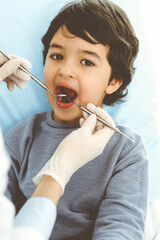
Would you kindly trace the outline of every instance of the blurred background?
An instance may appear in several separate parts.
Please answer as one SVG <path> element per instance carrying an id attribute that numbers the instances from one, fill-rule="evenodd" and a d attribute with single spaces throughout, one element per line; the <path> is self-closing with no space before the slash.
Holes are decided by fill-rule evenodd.
<path id="1" fill-rule="evenodd" d="M 126 102 L 121 104 L 115 104 L 113 107 L 104 107 L 112 117 L 117 120 L 138 132 L 144 139 L 150 163 L 150 176 L 149 199 L 150 200 L 160 197 L 160 120 L 160 92 L 159 73 L 160 41 L 160 37 L 158 24 L 160 20 L 159 12 L 160 8 L 158 0 L 148 1 L 150 0 L 136 0 L 132 1 L 124 0 L 112 0 L 117 4 L 122 7 L 130 19 L 140 43 L 140 51 L 135 63 L 136 71 L 132 82 L 128 88 L 129 92 L 126 98 Z M 63 5 L 70 1 L 64 0 L 13 0 L 1 0 L 0 29 L 0 47 L 4 52 L 20 56 L 29 60 L 32 64 L 32 68 L 31 72 L 43 82 L 43 74 L 42 51 L 41 37 L 45 34 L 51 21 Z M 8 91 L 4 82 L 0 87 L 0 123 L 4 134 L 17 123 L 28 118 L 33 114 L 51 109 L 48 103 L 44 90 L 31 80 L 27 85 L 26 89 L 22 91 L 17 88 L 12 92 Z"/>

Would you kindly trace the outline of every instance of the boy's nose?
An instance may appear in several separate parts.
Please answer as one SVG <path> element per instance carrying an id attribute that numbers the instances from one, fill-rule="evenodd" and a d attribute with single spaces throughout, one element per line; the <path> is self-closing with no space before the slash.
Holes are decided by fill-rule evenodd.
<path id="1" fill-rule="evenodd" d="M 74 64 L 68 63 L 63 63 L 60 67 L 58 71 L 59 75 L 60 75 L 66 78 L 74 78 L 75 76 L 75 71 L 73 65 Z"/>

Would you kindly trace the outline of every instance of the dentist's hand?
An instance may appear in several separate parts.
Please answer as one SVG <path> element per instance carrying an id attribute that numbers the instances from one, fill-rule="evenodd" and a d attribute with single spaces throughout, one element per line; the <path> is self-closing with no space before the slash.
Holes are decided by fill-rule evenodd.
<path id="1" fill-rule="evenodd" d="M 25 82 L 30 80 L 30 76 L 26 73 L 19 69 L 18 68 L 21 64 L 24 68 L 29 69 L 32 67 L 32 66 L 30 62 L 24 59 L 13 55 L 9 55 L 12 59 L 10 60 L 6 59 L 6 57 L 2 54 L 0 54 L 0 83 L 4 80 L 7 84 L 8 89 L 11 91 L 14 89 L 14 85 L 15 85 L 21 89 L 24 89 L 26 86 Z"/>
<path id="2" fill-rule="evenodd" d="M 114 131 L 100 123 L 96 120 L 95 114 L 109 122 L 112 126 L 116 126 L 115 125 L 111 117 L 101 108 L 97 108 L 92 104 L 88 104 L 86 107 L 94 113 L 96 113 L 89 116 L 84 113 L 84 119 L 79 120 L 81 125 L 82 125 L 80 129 L 74 131 L 70 134 L 61 142 L 53 155 L 50 159 L 44 166 L 38 174 L 33 178 L 33 182 L 37 185 L 40 181 L 43 175 L 48 175 L 55 179 L 62 187 L 64 193 L 65 186 L 68 182 L 73 174 L 81 167 L 102 153 L 105 147 L 112 135 L 113 135 Z"/>

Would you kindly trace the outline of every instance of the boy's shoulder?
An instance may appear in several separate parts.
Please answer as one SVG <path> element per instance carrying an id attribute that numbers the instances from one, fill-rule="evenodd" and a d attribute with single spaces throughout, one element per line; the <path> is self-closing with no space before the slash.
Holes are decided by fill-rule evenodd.
<path id="1" fill-rule="evenodd" d="M 118 129 L 123 133 L 129 137 L 134 141 L 137 139 L 138 140 L 142 140 L 143 142 L 143 139 L 141 135 L 137 132 L 129 127 L 125 125 L 124 125 L 121 123 L 117 121 L 115 121 L 115 124 Z"/>
<path id="2" fill-rule="evenodd" d="M 142 136 L 134 130 L 122 124 L 117 121 L 115 121 L 116 127 L 123 133 L 131 139 L 132 139 L 132 141 L 127 138 L 124 136 L 118 133 L 115 134 L 115 136 L 112 141 L 114 142 L 114 146 L 117 145 L 119 145 L 119 148 L 121 148 L 121 157 L 123 157 L 123 155 L 127 155 L 130 151 L 131 152 L 135 154 L 141 154 L 146 155 L 146 149 L 144 141 Z"/>

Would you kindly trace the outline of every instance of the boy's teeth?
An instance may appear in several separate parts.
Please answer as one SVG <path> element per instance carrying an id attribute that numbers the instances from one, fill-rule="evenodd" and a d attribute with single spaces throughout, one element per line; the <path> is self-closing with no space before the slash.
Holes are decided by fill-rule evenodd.
<path id="1" fill-rule="evenodd" d="M 62 101 L 62 97 L 57 98 L 60 100 L 58 101 Z"/>

